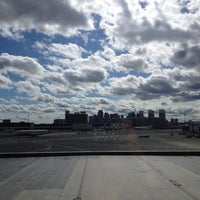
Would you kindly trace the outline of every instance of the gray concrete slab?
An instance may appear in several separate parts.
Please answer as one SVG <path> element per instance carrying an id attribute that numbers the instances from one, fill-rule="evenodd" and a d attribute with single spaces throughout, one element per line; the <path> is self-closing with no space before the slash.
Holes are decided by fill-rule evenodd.
<path id="1" fill-rule="evenodd" d="M 172 157 L 168 156 L 100 156 L 72 156 L 25 158 L 18 158 L 0 159 L 0 165 L 2 170 L 0 178 L 0 199 L 5 200 L 38 200 L 42 199 L 47 200 L 72 200 L 78 197 L 84 200 L 116 200 L 120 199 L 127 200 L 145 200 L 149 199 L 158 200 L 163 199 L 178 200 L 195 200 L 200 199 L 200 175 L 198 171 L 200 161 L 200 157 L 196 156 L 176 156 Z M 8 172 L 5 171 L 7 167 Z"/>

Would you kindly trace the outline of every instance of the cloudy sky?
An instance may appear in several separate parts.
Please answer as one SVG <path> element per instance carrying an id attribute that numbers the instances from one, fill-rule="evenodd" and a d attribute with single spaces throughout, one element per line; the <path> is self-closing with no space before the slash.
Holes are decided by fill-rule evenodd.
<path id="1" fill-rule="evenodd" d="M 0 0 L 0 120 L 8 118 L 14 121 L 24 121 L 28 120 L 36 122 L 52 123 L 54 118 L 64 118 L 64 113 L 66 109 L 72 112 L 85 111 L 89 114 L 95 114 L 100 109 L 112 113 L 117 113 L 127 115 L 127 112 L 143 110 L 146 116 L 148 108 L 157 111 L 159 109 L 166 109 L 168 119 L 177 117 L 181 120 L 186 119 L 200 120 L 200 0 L 106 0 L 70 0 L 42 0 L 38 1 L 30 0 Z"/>

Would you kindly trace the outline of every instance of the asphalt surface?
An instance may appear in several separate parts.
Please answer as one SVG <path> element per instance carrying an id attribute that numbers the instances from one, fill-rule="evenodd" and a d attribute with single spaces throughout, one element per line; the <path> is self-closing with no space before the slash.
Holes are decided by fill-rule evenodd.
<path id="1" fill-rule="evenodd" d="M 21 137 L 19 138 L 15 136 L 9 137 L 0 137 L 0 153 L 11 152 L 38 152 L 79 151 L 133 151 L 142 150 L 149 151 L 147 150 L 160 151 L 169 151 L 192 150 L 200 151 L 200 139 L 196 138 L 188 138 L 184 135 L 179 135 L 180 130 L 123 130 L 111 131 L 107 132 L 103 130 L 98 130 L 100 131 L 84 132 L 80 133 L 80 132 L 53 133 L 45 135 L 38 136 L 37 138 L 25 137 Z"/>

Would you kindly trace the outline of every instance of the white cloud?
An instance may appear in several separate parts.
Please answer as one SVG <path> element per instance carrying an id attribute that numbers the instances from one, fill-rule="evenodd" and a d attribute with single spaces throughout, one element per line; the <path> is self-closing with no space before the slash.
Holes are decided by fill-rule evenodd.
<path id="1" fill-rule="evenodd" d="M 106 77 L 106 71 L 102 69 L 97 69 L 85 68 L 81 68 L 83 69 L 75 70 L 70 70 L 72 69 L 66 70 L 64 72 L 64 76 L 69 83 L 77 85 L 75 84 L 79 83 L 95 83 L 104 81 Z"/>
<path id="2" fill-rule="evenodd" d="M 76 33 L 77 29 L 80 28 L 85 29 L 92 28 L 91 23 L 86 13 L 72 6 L 70 1 L 58 0 L 57 1 L 51 0 L 45 1 L 47 0 L 33 1 L 22 1 L 24 0 L 13 1 L 1 0 L 0 5 L 0 18 L 1 26 L 0 31 L 1 35 L 10 37 L 15 38 L 20 38 L 23 31 L 29 31 L 35 29 L 36 31 L 44 33 L 48 35 L 61 34 L 68 36 L 72 34 Z"/>
<path id="3" fill-rule="evenodd" d="M 24 93 L 28 95 L 28 96 L 33 98 L 34 99 L 38 99 L 36 98 L 40 95 L 41 91 L 39 86 L 37 86 L 33 85 L 30 81 L 19 81 L 15 83 L 15 87 L 16 87 L 18 92 L 20 93 Z"/>
<path id="4" fill-rule="evenodd" d="M 76 58 L 80 58 L 82 53 L 85 51 L 84 49 L 75 44 L 69 43 L 70 44 L 65 44 L 53 43 L 52 45 L 51 43 L 50 49 L 50 53 L 55 53 L 64 57 L 69 58 L 75 59 Z"/>
<path id="5" fill-rule="evenodd" d="M 80 96 L 91 93 L 104 93 L 103 87 L 101 85 L 107 78 L 108 75 L 107 71 L 103 68 L 93 68 L 91 67 L 83 66 L 80 68 L 77 67 L 73 69 L 71 68 L 59 71 L 60 72 L 49 71 L 45 74 L 44 79 L 40 84 L 45 91 L 49 91 L 54 94 L 59 94 L 64 95 L 69 94 L 71 95 Z"/>
<path id="6" fill-rule="evenodd" d="M 26 36 L 24 33 L 31 30 L 53 36 L 50 40 L 42 39 L 34 43 L 33 47 L 40 55 L 39 60 L 29 57 L 13 55 L 6 53 L 0 54 L 0 78 L 1 88 L 6 89 L 13 87 L 15 77 L 19 81 L 15 83 L 17 95 L 24 94 L 18 99 L 19 103 L 25 98 L 36 101 L 39 105 L 32 104 L 17 109 L 33 111 L 33 120 L 39 119 L 46 121 L 63 115 L 63 109 L 68 108 L 72 111 L 85 110 L 90 113 L 100 109 L 110 112 L 123 112 L 142 109 L 155 109 L 163 107 L 172 113 L 173 109 L 180 114 L 182 109 L 194 116 L 198 116 L 199 111 L 195 113 L 190 107 L 194 105 L 198 111 L 200 97 L 199 92 L 200 83 L 199 68 L 200 58 L 199 49 L 200 28 L 199 19 L 200 13 L 198 1 L 150 0 L 143 6 L 140 1 L 123 0 L 81 1 L 75 0 L 71 1 L 61 0 L 55 1 L 51 0 L 31 1 L 9 1 L 1 0 L 0 5 L 0 36 L 21 39 Z M 66 43 L 62 43 L 62 39 L 57 39 L 56 35 L 62 35 Z M 17 102 L 13 102 L 8 109 L 14 108 Z M 181 102 L 185 103 L 185 108 L 180 106 Z M 104 32 L 106 37 L 97 34 Z M 73 39 L 66 37 L 76 35 Z M 52 113 L 52 116 L 47 117 L 48 113 Z M 28 44 L 25 37 L 24 44 Z M 102 30 L 93 30 L 98 27 Z M 64 97 L 59 99 L 55 96 Z M 44 63 L 43 67 L 40 63 Z"/>
<path id="7" fill-rule="evenodd" d="M 32 46 L 35 48 L 41 53 L 48 58 L 48 56 L 50 60 L 51 59 L 54 57 L 66 59 L 66 58 L 73 59 L 77 58 L 81 58 L 82 53 L 87 51 L 84 50 L 84 49 L 76 44 L 71 43 L 65 44 L 61 43 L 57 43 L 45 44 L 44 42 L 40 42 L 38 41 Z"/>
<path id="8" fill-rule="evenodd" d="M 199 12 L 191 13 L 187 15 L 182 14 L 180 10 L 181 10 L 180 5 L 172 0 L 168 1 L 148 1 L 148 4 L 144 10 L 137 1 L 123 0 L 119 1 L 111 1 L 107 2 L 101 1 L 96 8 L 92 8 L 101 16 L 101 20 L 100 24 L 101 28 L 104 28 L 107 35 L 110 40 L 109 41 L 110 44 L 117 48 L 130 48 L 134 45 L 139 45 L 157 41 L 160 42 L 182 42 L 187 40 L 189 42 L 198 42 L 199 34 L 199 29 L 195 29 L 194 26 L 197 22 L 199 17 Z M 198 10 L 198 4 L 193 1 L 189 4 Z M 105 9 L 100 9 L 102 7 Z M 105 6 L 102 5 L 105 3 Z M 92 7 L 88 7 L 88 9 Z"/>
<path id="9" fill-rule="evenodd" d="M 55 98 L 49 94 L 46 94 L 42 93 L 44 94 L 39 94 L 37 98 L 37 101 L 44 102 L 45 103 L 54 102 L 54 100 Z"/>
<path id="10" fill-rule="evenodd" d="M 141 78 L 137 78 L 136 76 L 131 75 L 127 75 L 127 76 L 119 78 L 113 78 L 109 79 L 109 83 L 111 87 L 110 88 L 112 94 L 117 95 L 124 96 L 128 95 L 130 96 L 134 94 L 136 90 L 139 85 L 139 84 L 142 80 Z"/>
<path id="11" fill-rule="evenodd" d="M 8 89 L 12 88 L 12 81 L 7 77 L 1 74 L 0 75 L 0 88 L 3 89 Z"/>
<path id="12" fill-rule="evenodd" d="M 36 61 L 38 60 L 29 57 L 17 56 L 11 55 L 7 53 L 4 53 L 0 55 L 0 71 L 5 72 L 11 72 L 18 75 L 22 77 L 40 76 L 43 74 L 44 70 L 44 68 Z"/>
<path id="13" fill-rule="evenodd" d="M 173 56 L 171 60 L 175 65 L 182 66 L 186 68 L 190 69 L 194 68 L 199 71 L 200 69 L 200 46 L 193 46 L 191 47 L 186 47 L 177 51 Z"/>
<path id="14" fill-rule="evenodd" d="M 121 54 L 120 56 L 116 57 L 116 63 L 113 65 L 116 65 L 116 68 L 114 69 L 120 68 L 124 68 L 125 70 L 132 71 L 144 72 L 145 71 L 147 72 L 148 67 L 147 63 L 144 58 L 136 56 L 132 54 L 128 54 L 129 53 L 125 54 Z"/>

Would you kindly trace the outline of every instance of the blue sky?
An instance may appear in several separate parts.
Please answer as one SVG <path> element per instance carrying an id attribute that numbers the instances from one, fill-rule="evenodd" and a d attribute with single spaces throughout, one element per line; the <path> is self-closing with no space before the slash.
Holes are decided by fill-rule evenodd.
<path id="1" fill-rule="evenodd" d="M 0 120 L 9 118 L 13 121 L 24 121 L 28 119 L 36 123 L 50 123 L 57 118 L 64 118 L 64 112 L 67 108 L 72 112 L 85 111 L 89 114 L 95 114 L 100 109 L 110 113 L 117 113 L 125 115 L 129 112 L 143 110 L 146 115 L 148 109 L 156 110 L 161 109 L 166 109 L 168 119 L 177 117 L 181 120 L 185 119 L 200 120 L 200 20 L 199 1 L 191 0 L 175 0 L 163 1 L 153 0 L 149 1 L 131 0 L 90 1 L 66 0 L 17 1 L 7 0 L 0 0 Z"/>

